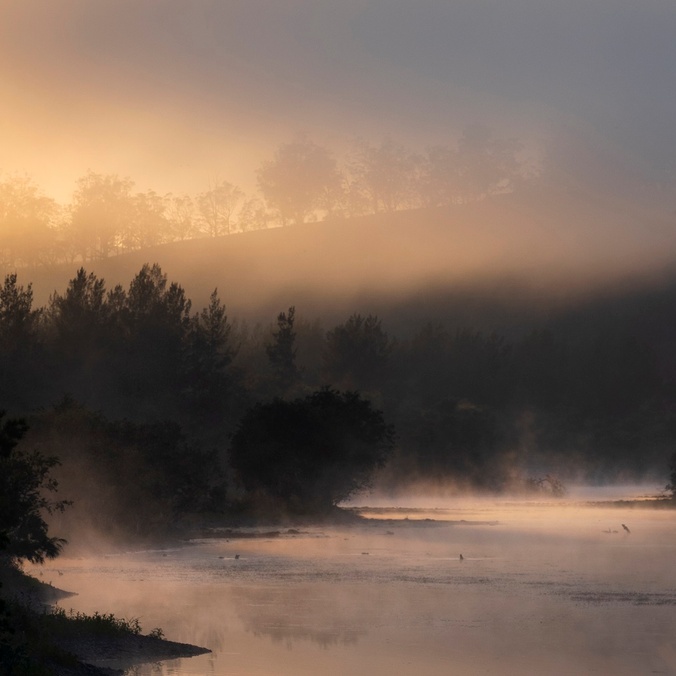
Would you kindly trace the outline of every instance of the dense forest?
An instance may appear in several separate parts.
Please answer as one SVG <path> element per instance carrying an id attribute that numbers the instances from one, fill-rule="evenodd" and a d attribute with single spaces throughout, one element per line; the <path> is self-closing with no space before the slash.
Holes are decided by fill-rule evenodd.
<path id="1" fill-rule="evenodd" d="M 7 275 L 0 291 L 0 409 L 25 417 L 30 428 L 21 444 L 60 461 L 53 469 L 63 496 L 76 501 L 72 512 L 105 532 L 146 533 L 201 513 L 220 513 L 277 498 L 291 509 L 326 508 L 368 483 L 374 469 L 380 488 L 393 489 L 419 481 L 493 491 L 518 489 L 549 473 L 565 481 L 655 478 L 666 483 L 668 463 L 676 440 L 676 385 L 668 317 L 674 294 L 652 297 L 653 309 L 646 314 L 646 301 L 626 299 L 620 305 L 591 306 L 511 335 L 427 322 L 398 336 L 375 315 L 352 314 L 330 328 L 290 306 L 264 327 L 231 320 L 216 290 L 205 308 L 194 309 L 183 288 L 155 265 L 144 265 L 126 287 L 107 288 L 104 280 L 82 268 L 45 307 L 33 307 L 31 283 L 21 284 L 16 274 Z M 327 476 L 337 476 L 342 456 L 353 475 L 328 485 Z M 289 477 L 307 476 L 307 485 L 287 490 L 282 487 Z M 294 430 L 293 420 L 309 432 L 301 439 Z M 332 446 L 317 442 L 323 436 L 341 440 Z"/>

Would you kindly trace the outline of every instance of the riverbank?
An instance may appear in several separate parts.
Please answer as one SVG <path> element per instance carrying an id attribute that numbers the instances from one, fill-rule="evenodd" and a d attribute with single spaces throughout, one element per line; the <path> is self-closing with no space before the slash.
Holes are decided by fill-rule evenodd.
<path id="1" fill-rule="evenodd" d="M 112 615 L 98 614 L 67 613 L 52 607 L 56 602 L 76 594 L 42 582 L 12 567 L 2 566 L 0 577 L 2 598 L 5 602 L 1 619 L 4 625 L 0 630 L 0 664 L 3 674 L 29 674 L 33 676 L 119 676 L 125 668 L 141 663 L 196 656 L 210 652 L 207 648 L 172 641 L 165 638 L 161 629 L 155 629 L 148 635 L 143 635 L 138 620 L 120 620 Z"/>
<path id="2" fill-rule="evenodd" d="M 676 571 L 671 564 L 676 532 L 673 509 L 587 505 L 594 491 L 551 501 L 504 498 L 417 501 L 412 505 L 400 500 L 375 517 L 342 527 L 258 524 L 256 528 L 242 526 L 240 538 L 236 529 L 162 548 L 152 546 L 71 558 L 67 554 L 41 568 L 45 580 L 80 593 L 58 605 L 88 613 L 103 607 L 119 616 L 143 618 L 145 630 L 160 624 L 168 637 L 211 648 L 213 653 L 164 663 L 162 670 L 175 676 L 265 673 L 286 676 L 308 673 L 384 676 L 401 673 L 429 676 L 447 673 L 449 663 L 459 673 L 517 676 L 528 673 L 568 676 L 572 673 L 627 675 L 676 672 L 672 647 L 676 629 Z"/>
<path id="3" fill-rule="evenodd" d="M 176 642 L 154 636 L 129 634 L 116 636 L 106 636 L 84 631 L 76 631 L 72 635 L 58 638 L 56 642 L 60 648 L 75 656 L 80 663 L 86 666 L 88 670 L 74 673 L 110 675 L 123 673 L 119 665 L 130 666 L 136 664 L 171 659 L 192 657 L 210 652 L 210 650 L 189 644 Z M 92 667 L 99 671 L 91 671 Z M 106 668 L 105 664 L 112 665 Z"/>

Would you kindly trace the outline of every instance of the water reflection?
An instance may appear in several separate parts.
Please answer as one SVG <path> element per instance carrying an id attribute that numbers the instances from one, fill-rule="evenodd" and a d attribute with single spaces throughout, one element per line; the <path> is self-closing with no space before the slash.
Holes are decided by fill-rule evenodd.
<path id="1" fill-rule="evenodd" d="M 338 644 L 348 645 L 356 642 L 360 636 L 367 632 L 364 628 L 354 626 L 355 610 L 354 606 L 347 607 L 317 588 L 290 588 L 278 587 L 273 589 L 250 588 L 237 590 L 233 596 L 234 608 L 245 630 L 257 637 L 268 637 L 275 642 L 283 643 L 290 650 L 294 643 L 301 640 L 313 642 L 325 649 Z"/>

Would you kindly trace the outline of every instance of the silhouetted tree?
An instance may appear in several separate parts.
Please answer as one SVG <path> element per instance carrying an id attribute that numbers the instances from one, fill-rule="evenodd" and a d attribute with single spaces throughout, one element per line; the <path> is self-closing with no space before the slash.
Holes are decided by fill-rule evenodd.
<path id="1" fill-rule="evenodd" d="M 190 320 L 186 335 L 185 360 L 185 383 L 184 390 L 190 398 L 196 414 L 202 417 L 206 414 L 211 415 L 223 412 L 238 383 L 238 379 L 231 367 L 236 351 L 231 340 L 231 326 L 228 321 L 225 306 L 221 303 L 216 289 L 210 296 L 209 305 L 199 313 L 194 315 Z"/>
<path id="2" fill-rule="evenodd" d="M 131 521 L 133 505 L 124 494 L 135 493 L 135 501 L 148 500 L 147 513 L 153 523 L 138 523 L 138 517 L 142 510 L 137 506 L 134 511 L 136 515 L 136 528 L 141 532 L 150 532 L 150 527 L 167 528 L 175 525 L 175 520 L 185 515 L 198 513 L 206 510 L 223 508 L 214 500 L 223 497 L 223 472 L 217 452 L 213 449 L 200 447 L 189 443 L 181 427 L 174 420 L 148 424 L 136 424 L 125 421 L 107 423 L 106 428 L 108 439 L 117 449 L 118 456 L 128 467 L 118 474 L 117 500 L 127 508 L 123 517 Z M 142 473 L 142 478 L 135 478 L 128 469 L 135 465 Z"/>
<path id="3" fill-rule="evenodd" d="M 280 146 L 273 159 L 264 163 L 257 172 L 259 187 L 267 204 L 278 213 L 283 226 L 290 222 L 300 224 L 320 210 L 330 214 L 335 204 L 334 196 L 340 193 L 341 178 L 335 161 L 326 149 L 304 138 L 294 141 Z"/>
<path id="4" fill-rule="evenodd" d="M 90 171 L 77 181 L 77 187 L 73 197 L 70 235 L 81 256 L 83 261 L 107 257 L 118 250 L 125 227 L 133 218 L 134 208 L 132 192 L 133 183 L 129 178 L 122 179 L 115 175 L 103 175 Z"/>
<path id="5" fill-rule="evenodd" d="M 51 251 L 54 247 L 56 232 L 56 218 L 59 211 L 54 200 L 43 195 L 38 187 L 27 177 L 14 176 L 0 181 L 0 262 L 6 269 L 24 266 L 36 265 L 51 258 Z"/>
<path id="6" fill-rule="evenodd" d="M 464 129 L 455 146 L 436 145 L 428 148 L 422 164 L 420 187 L 421 194 L 424 203 L 430 206 L 469 202 L 477 200 L 498 192 L 512 191 L 521 178 L 522 168 L 517 155 L 521 148 L 519 142 L 513 139 L 497 139 L 488 128 L 482 125 L 470 125 Z"/>
<path id="7" fill-rule="evenodd" d="M 182 241 L 196 236 L 199 230 L 195 212 L 195 207 L 193 201 L 190 196 L 186 195 L 176 196 L 170 198 L 168 208 L 168 218 L 171 235 L 171 239 Z"/>
<path id="8" fill-rule="evenodd" d="M 191 303 L 186 297 L 183 288 L 175 282 L 168 285 L 166 275 L 158 264 L 144 264 L 139 272 L 131 281 L 126 298 L 127 308 L 129 312 L 131 322 L 139 325 L 156 323 L 174 327 L 180 326 L 188 320 Z"/>
<path id="9" fill-rule="evenodd" d="M 275 386 L 282 393 L 286 392 L 295 382 L 299 376 L 296 364 L 296 334 L 294 330 L 295 312 L 295 307 L 291 306 L 287 313 L 281 312 L 277 318 L 277 330 L 272 333 L 273 342 L 266 346 L 266 352 L 273 371 Z"/>
<path id="10" fill-rule="evenodd" d="M 124 362 L 119 365 L 119 377 L 123 384 L 123 393 L 135 403 L 134 411 L 137 416 L 143 411 L 154 416 L 175 408 L 183 380 L 183 360 L 185 337 L 189 329 L 191 303 L 182 287 L 176 283 L 168 284 L 166 275 L 157 264 L 151 265 L 145 264 L 131 282 L 124 302 L 123 319 L 124 341 Z"/>
<path id="11" fill-rule="evenodd" d="M 325 347 L 326 332 L 320 319 L 307 320 L 302 317 L 295 318 L 294 324 L 296 353 L 296 366 L 298 371 L 299 379 L 311 389 L 318 389 L 322 384 L 323 355 Z"/>
<path id="12" fill-rule="evenodd" d="M 196 197 L 202 223 L 202 231 L 209 236 L 214 237 L 230 234 L 233 226 L 233 217 L 236 209 L 244 198 L 244 193 L 236 186 L 228 182 L 223 181 Z"/>
<path id="13" fill-rule="evenodd" d="M 209 445 L 195 442 L 195 435 L 186 433 L 176 420 L 163 420 L 156 422 L 133 422 L 129 420 L 111 420 L 100 413 L 91 411 L 66 396 L 55 405 L 32 416 L 29 442 L 52 449 L 63 461 L 63 467 L 55 472 L 64 492 L 76 502 L 61 521 L 60 526 L 67 534 L 72 523 L 77 530 L 86 525 L 110 534 L 156 534 L 175 527 L 177 519 L 208 509 L 222 509 L 225 490 L 222 464 L 218 453 Z"/>
<path id="14" fill-rule="evenodd" d="M 35 389 L 44 377 L 41 347 L 40 322 L 42 310 L 32 310 L 33 292 L 30 284 L 25 288 L 17 283 L 17 274 L 6 275 L 0 291 L 0 405 L 28 405 Z"/>
<path id="15" fill-rule="evenodd" d="M 168 198 L 159 195 L 151 189 L 143 193 L 137 193 L 132 198 L 131 211 L 128 222 L 124 224 L 120 239 L 122 248 L 129 250 L 142 249 L 170 241 L 172 235 L 169 220 L 167 216 Z"/>
<path id="16" fill-rule="evenodd" d="M 84 268 L 80 268 L 77 272 L 75 277 L 68 282 L 66 292 L 62 295 L 55 292 L 50 298 L 49 313 L 49 319 L 52 329 L 56 332 L 57 338 L 72 350 L 77 351 L 78 345 L 94 333 L 96 338 L 101 338 L 101 330 L 105 328 L 107 314 L 105 290 L 105 281 L 99 278 L 93 273 L 88 274 Z"/>
<path id="17" fill-rule="evenodd" d="M 18 278 L 16 272 L 5 276 L 3 285 L 0 289 L 0 352 L 7 354 L 15 351 L 32 343 L 36 340 L 36 334 L 41 311 L 32 309 L 33 299 L 32 283 L 25 288 L 17 283 Z"/>
<path id="18" fill-rule="evenodd" d="M 111 365 L 117 362 L 119 347 L 118 335 L 112 330 L 111 315 L 106 296 L 105 282 L 93 273 L 88 273 L 81 267 L 70 281 L 64 294 L 55 293 L 51 296 L 46 316 L 46 323 L 48 347 L 52 359 L 51 384 L 58 388 L 57 393 L 69 392 L 91 405 L 101 404 L 99 396 L 111 385 Z"/>
<path id="19" fill-rule="evenodd" d="M 324 512 L 368 485 L 375 470 L 384 464 L 394 446 L 394 428 L 384 422 L 383 414 L 357 393 L 324 389 L 306 397 L 290 401 L 276 399 L 269 403 L 257 404 L 244 415 L 232 439 L 230 461 L 245 489 L 253 494 L 259 493 L 280 502 L 292 511 Z"/>
<path id="20" fill-rule="evenodd" d="M 382 322 L 377 316 L 371 315 L 364 317 L 359 314 L 354 314 L 343 324 L 339 325 L 327 333 L 324 357 L 324 366 L 325 376 L 330 382 L 346 389 L 356 389 L 370 391 L 384 386 L 393 344 L 388 335 L 382 328 Z"/>
<path id="21" fill-rule="evenodd" d="M 51 470 L 60 463 L 57 458 L 45 456 L 36 451 L 27 452 L 18 447 L 27 430 L 25 421 L 18 419 L 3 419 L 6 413 L 0 410 L 0 538 L 4 544 L 2 555 L 17 560 L 25 559 L 35 563 L 42 563 L 45 559 L 57 557 L 66 541 L 49 535 L 44 515 L 63 510 L 70 502 L 63 500 L 58 501 L 49 498 L 47 494 L 57 492 L 58 485 L 51 475 Z"/>
<path id="22" fill-rule="evenodd" d="M 264 202 L 259 198 L 253 197 L 246 200 L 243 204 L 239 215 L 238 224 L 241 231 L 245 232 L 249 231 L 262 230 L 267 228 L 269 224 L 269 219 Z"/>
<path id="23" fill-rule="evenodd" d="M 378 147 L 365 142 L 360 143 L 355 156 L 351 162 L 351 191 L 353 204 L 361 196 L 369 206 L 369 211 L 376 213 L 383 211 L 387 213 L 403 208 L 411 207 L 418 204 L 417 174 L 418 158 L 403 147 L 390 139 L 385 139 Z"/>

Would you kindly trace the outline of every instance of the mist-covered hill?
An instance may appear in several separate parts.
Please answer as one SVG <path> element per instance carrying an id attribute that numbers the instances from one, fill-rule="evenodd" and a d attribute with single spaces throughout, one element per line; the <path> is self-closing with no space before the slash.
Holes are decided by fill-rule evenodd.
<path id="1" fill-rule="evenodd" d="M 158 263 L 171 280 L 181 284 L 196 307 L 203 307 L 216 286 L 231 316 L 263 321 L 292 304 L 304 315 L 333 319 L 355 311 L 372 312 L 386 316 L 402 305 L 419 318 L 434 319 L 447 300 L 482 297 L 481 304 L 507 307 L 542 302 L 549 308 L 618 288 L 630 289 L 659 282 L 676 253 L 676 228 L 663 212 L 651 211 L 646 201 L 618 204 L 579 192 L 545 190 L 540 187 L 469 204 L 397 212 L 172 243 L 85 264 L 86 269 L 106 281 L 107 289 L 119 284 L 126 286 L 144 263 Z M 78 265 L 20 272 L 20 282 L 32 281 L 37 305 L 45 305 L 52 291 L 62 292 Z"/>

